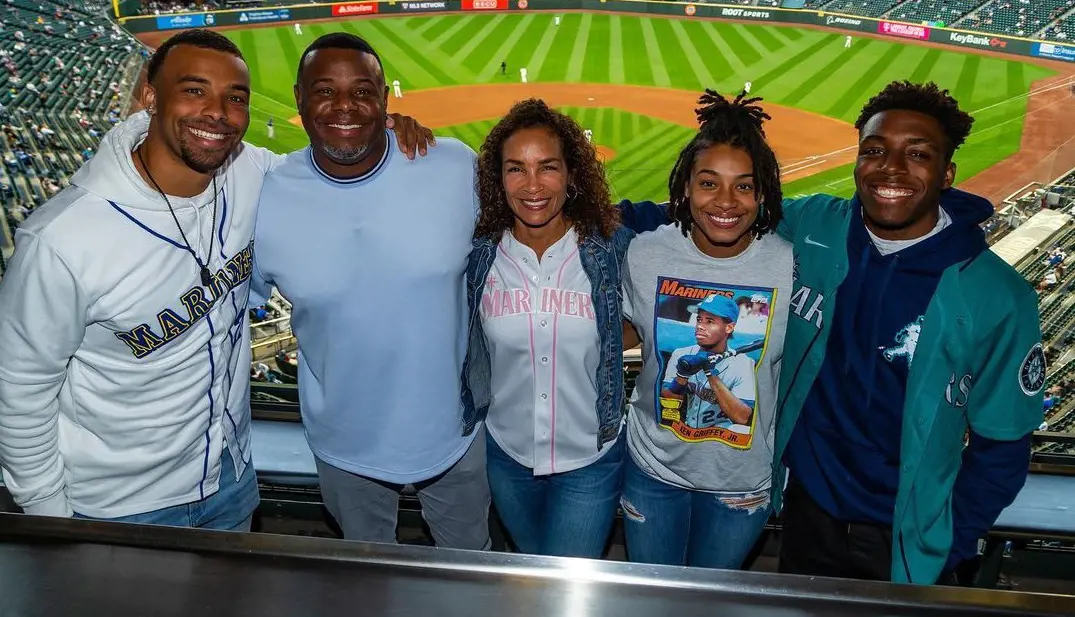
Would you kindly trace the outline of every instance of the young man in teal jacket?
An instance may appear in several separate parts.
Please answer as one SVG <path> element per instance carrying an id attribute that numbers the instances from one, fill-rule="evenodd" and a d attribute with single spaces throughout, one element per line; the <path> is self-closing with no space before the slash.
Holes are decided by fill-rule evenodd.
<path id="1" fill-rule="evenodd" d="M 1027 476 L 1032 431 L 1041 423 L 1045 369 L 1035 291 L 988 248 L 978 225 L 993 213 L 989 201 L 951 188 L 956 171 L 951 156 L 968 135 L 972 120 L 946 92 L 934 86 L 896 82 L 869 101 L 858 120 L 859 148 L 855 171 L 856 195 L 850 200 L 821 195 L 785 201 L 781 235 L 795 244 L 796 272 L 782 368 L 774 463 L 773 511 L 785 510 L 780 568 L 782 572 L 924 584 L 953 581 L 955 568 L 975 555 L 977 542 L 1018 494 Z M 640 204 L 624 214 L 625 223 L 641 231 L 656 219 Z M 781 490 L 786 468 L 791 471 L 786 493 Z"/>

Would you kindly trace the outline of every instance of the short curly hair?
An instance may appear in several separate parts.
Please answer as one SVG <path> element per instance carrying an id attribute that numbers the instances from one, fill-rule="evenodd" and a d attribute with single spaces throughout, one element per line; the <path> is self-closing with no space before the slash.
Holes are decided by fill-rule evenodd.
<path id="1" fill-rule="evenodd" d="M 861 131 L 872 117 L 881 112 L 892 110 L 904 110 L 918 112 L 934 118 L 941 126 L 947 138 L 946 151 L 946 159 L 950 161 L 956 150 L 964 143 L 970 132 L 974 119 L 970 114 L 960 109 L 958 103 L 949 93 L 948 89 L 942 89 L 934 82 L 920 84 L 906 81 L 893 81 L 865 104 L 854 126 Z"/>
<path id="2" fill-rule="evenodd" d="M 477 164 L 476 184 L 480 205 L 480 211 L 474 237 L 497 240 L 514 225 L 515 217 L 507 202 L 502 176 L 502 150 L 506 140 L 521 129 L 545 127 L 558 137 L 562 150 L 566 168 L 572 179 L 568 198 L 562 212 L 574 225 L 580 241 L 596 234 L 609 239 L 619 224 L 619 211 L 611 202 L 611 194 L 604 170 L 594 147 L 585 136 L 582 129 L 575 120 L 549 106 L 541 99 L 528 99 L 515 104 L 490 132 L 480 148 Z"/>

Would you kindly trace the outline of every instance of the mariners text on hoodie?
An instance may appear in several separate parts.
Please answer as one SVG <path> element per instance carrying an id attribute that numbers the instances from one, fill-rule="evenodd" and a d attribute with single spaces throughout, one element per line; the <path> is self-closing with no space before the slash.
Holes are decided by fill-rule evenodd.
<path id="1" fill-rule="evenodd" d="M 207 261 L 213 278 L 206 287 L 162 196 L 144 182 L 132 163 L 131 153 L 148 132 L 148 116 L 140 112 L 107 133 L 97 154 L 72 178 L 72 184 L 39 209 L 17 230 L 16 252 L 0 290 L 0 457 L 6 485 L 17 502 L 31 514 L 70 516 L 72 511 L 95 518 L 115 518 L 197 501 L 215 493 L 220 481 L 236 481 L 249 461 L 249 331 L 245 320 L 256 204 L 265 172 L 275 164 L 275 154 L 245 144 L 217 173 L 217 183 L 193 198 L 168 197 L 190 246 L 204 260 L 213 237 L 213 251 Z M 232 455 L 235 470 L 219 469 L 225 442 Z"/>

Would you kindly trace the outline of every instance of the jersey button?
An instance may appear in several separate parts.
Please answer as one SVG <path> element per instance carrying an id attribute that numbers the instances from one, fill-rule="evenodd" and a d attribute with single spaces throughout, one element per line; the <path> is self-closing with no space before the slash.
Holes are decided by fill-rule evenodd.
<path id="1" fill-rule="evenodd" d="M 541 361 L 543 364 L 547 364 L 548 362 L 548 357 L 543 357 L 542 356 Z"/>
<path id="2" fill-rule="evenodd" d="M 542 327 L 546 327 L 547 325 L 547 320 L 542 320 L 540 323 L 540 324 Z"/>
<path id="3" fill-rule="evenodd" d="M 542 400 L 546 400 L 548 397 L 549 396 L 545 393 L 542 393 L 540 396 Z"/>

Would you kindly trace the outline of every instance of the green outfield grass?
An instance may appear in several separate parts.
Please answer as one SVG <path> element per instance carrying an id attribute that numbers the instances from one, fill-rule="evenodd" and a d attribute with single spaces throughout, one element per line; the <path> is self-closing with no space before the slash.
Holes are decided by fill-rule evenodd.
<path id="1" fill-rule="evenodd" d="M 303 48 L 322 34 L 343 29 L 368 39 L 382 57 L 388 81 L 399 78 L 406 92 L 433 87 L 518 80 L 518 67 L 527 66 L 531 82 L 587 82 L 669 87 L 698 91 L 707 86 L 734 93 L 748 80 L 753 81 L 753 93 L 777 103 L 852 122 L 865 100 L 894 79 L 933 80 L 950 89 L 964 108 L 976 113 L 975 131 L 957 157 L 960 179 L 966 179 L 1018 150 L 1030 83 L 1054 73 L 1029 63 L 872 39 L 856 39 L 851 49 L 843 49 L 843 34 L 788 27 L 575 12 L 564 16 L 560 26 L 554 26 L 552 13 L 513 13 L 384 18 L 304 25 L 302 36 L 296 36 L 290 26 L 227 32 L 243 51 L 251 67 L 254 91 L 249 141 L 281 152 L 306 145 L 304 131 L 285 121 L 296 114 L 292 92 L 295 70 Z M 691 137 L 689 129 L 611 108 L 571 108 L 566 111 L 594 130 L 596 141 L 617 151 L 608 171 L 617 197 L 665 199 L 667 176 L 677 150 Z M 789 183 L 788 193 L 828 192 L 843 195 L 852 193 L 849 165 Z M 496 118 L 439 130 L 437 134 L 455 136 L 476 148 Z M 276 139 L 269 143 L 264 122 L 271 115 L 276 118 Z M 501 61 L 509 63 L 508 77 L 498 75 Z"/>

